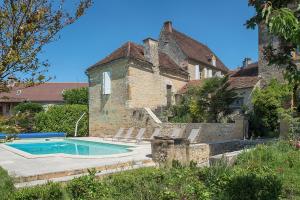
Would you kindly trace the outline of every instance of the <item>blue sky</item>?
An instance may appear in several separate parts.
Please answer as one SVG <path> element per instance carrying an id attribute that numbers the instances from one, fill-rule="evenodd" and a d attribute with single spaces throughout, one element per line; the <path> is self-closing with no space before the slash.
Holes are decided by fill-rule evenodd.
<path id="1" fill-rule="evenodd" d="M 173 27 L 182 32 L 205 44 L 213 50 L 224 63 L 228 67 L 232 69 L 241 64 L 244 57 L 250 57 L 254 60 L 257 60 L 258 54 L 258 39 L 257 30 L 248 30 L 244 25 L 245 21 L 254 14 L 254 10 L 247 5 L 248 0 L 150 0 L 94 0 L 94 4 L 83 17 L 74 24 L 66 28 L 60 32 L 60 39 L 46 46 L 41 57 L 50 61 L 51 66 L 49 70 L 49 75 L 57 77 L 52 82 L 83 82 L 88 80 L 85 74 L 86 68 L 100 60 L 106 56 L 127 41 L 131 41 L 142 44 L 142 40 L 148 37 L 157 38 L 164 21 L 169 20 L 173 22 Z"/>

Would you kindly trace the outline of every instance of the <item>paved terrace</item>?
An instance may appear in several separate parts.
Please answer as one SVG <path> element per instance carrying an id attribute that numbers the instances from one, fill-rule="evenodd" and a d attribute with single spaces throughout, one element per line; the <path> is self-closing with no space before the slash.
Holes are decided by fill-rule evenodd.
<path id="1" fill-rule="evenodd" d="M 32 158 L 28 158 L 11 151 L 4 146 L 4 144 L 0 144 L 0 166 L 8 171 L 9 175 L 13 176 L 17 184 L 21 187 L 26 186 L 26 182 L 30 185 L 35 185 L 28 182 L 36 182 L 36 184 L 43 183 L 47 180 L 65 181 L 64 177 L 74 177 L 87 172 L 87 169 L 94 168 L 102 173 L 108 172 L 109 173 L 120 170 L 152 165 L 152 161 L 149 156 L 151 153 L 151 146 L 148 142 L 144 144 L 136 145 L 136 148 L 131 155 L 106 157 L 102 158 L 76 158 L 56 156 Z M 98 141 L 100 142 L 104 140 L 97 138 L 80 138 L 86 140 Z M 109 142 L 111 143 L 132 145 L 133 143 Z"/>

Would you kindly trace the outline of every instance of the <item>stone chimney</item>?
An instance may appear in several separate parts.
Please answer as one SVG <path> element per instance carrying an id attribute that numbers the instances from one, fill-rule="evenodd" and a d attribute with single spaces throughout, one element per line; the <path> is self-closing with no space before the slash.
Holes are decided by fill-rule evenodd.
<path id="1" fill-rule="evenodd" d="M 251 58 L 245 58 L 243 61 L 243 65 L 242 66 L 243 68 L 248 66 L 248 65 L 252 63 L 252 62 Z"/>
<path id="2" fill-rule="evenodd" d="M 144 54 L 145 58 L 148 62 L 152 63 L 154 67 L 159 67 L 159 63 L 158 46 L 158 41 L 155 40 L 151 38 L 146 38 L 148 39 L 143 40 L 144 46 Z"/>
<path id="3" fill-rule="evenodd" d="M 173 30 L 172 26 L 172 22 L 171 21 L 168 21 L 164 22 L 164 30 L 168 32 L 172 32 L 172 28 Z"/>

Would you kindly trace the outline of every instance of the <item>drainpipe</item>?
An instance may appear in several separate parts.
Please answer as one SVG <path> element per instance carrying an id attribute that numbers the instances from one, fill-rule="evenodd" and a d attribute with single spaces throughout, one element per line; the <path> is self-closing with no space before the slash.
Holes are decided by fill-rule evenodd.
<path id="1" fill-rule="evenodd" d="M 77 137 L 78 125 L 80 121 L 86 113 L 84 112 L 77 121 L 76 123 L 75 130 L 75 135 L 73 136 Z"/>

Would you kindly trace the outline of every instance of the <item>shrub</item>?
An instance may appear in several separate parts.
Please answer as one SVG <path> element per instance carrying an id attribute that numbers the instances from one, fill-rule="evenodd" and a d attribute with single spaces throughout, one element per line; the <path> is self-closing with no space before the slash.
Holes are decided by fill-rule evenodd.
<path id="1" fill-rule="evenodd" d="M 88 109 L 87 106 L 83 105 L 58 105 L 54 106 L 51 106 L 47 111 L 43 112 L 37 114 L 35 118 L 36 124 L 36 131 L 47 132 L 63 132 L 67 133 L 68 136 L 74 136 L 75 124 L 76 122 L 84 112 L 88 113 Z M 78 126 L 78 136 L 84 136 L 88 135 L 88 118 L 87 114 L 82 118 Z"/>
<path id="2" fill-rule="evenodd" d="M 279 199 L 281 192 L 282 187 L 282 183 L 280 179 L 274 174 L 270 172 L 249 172 L 245 170 L 241 170 L 241 172 L 235 172 L 232 174 L 230 179 L 226 185 L 224 189 L 224 199 L 239 200 L 268 200 L 272 199 L 273 200 Z"/>
<path id="3" fill-rule="evenodd" d="M 13 197 L 11 196 L 14 191 L 14 187 L 12 179 L 5 170 L 3 170 L 0 166 L 0 195 L 1 199 L 5 200 L 9 200 Z"/>
<path id="4" fill-rule="evenodd" d="M 23 113 L 27 112 L 32 113 L 37 113 L 43 111 L 43 106 L 41 104 L 29 102 L 25 102 L 27 103 L 21 103 L 14 107 L 14 113 L 18 113 L 19 112 Z"/>
<path id="5" fill-rule="evenodd" d="M 77 104 L 88 105 L 88 88 L 77 88 L 73 89 L 67 90 L 63 92 L 63 98 L 66 104 Z"/>
<path id="6" fill-rule="evenodd" d="M 252 100 L 253 106 L 253 113 L 250 114 L 250 128 L 252 132 L 253 132 L 255 136 L 278 136 L 279 132 L 279 118 L 280 114 L 287 103 L 291 96 L 291 91 L 289 86 L 285 84 L 280 84 L 277 80 L 273 79 L 267 87 L 263 89 L 256 89 L 253 94 Z"/>
<path id="7" fill-rule="evenodd" d="M 50 182 L 45 185 L 38 186 L 20 189 L 15 193 L 14 199 L 17 200 L 38 200 L 36 199 L 43 200 L 61 200 L 66 199 L 66 197 L 63 189 L 60 184 L 56 183 L 52 183 Z"/>
<path id="8" fill-rule="evenodd" d="M 43 108 L 41 104 L 28 102 L 29 103 L 21 103 L 14 108 L 14 114 L 15 114 L 12 118 L 17 126 L 20 127 L 20 131 L 25 132 L 31 132 L 34 128 L 35 122 L 34 118 L 36 114 L 43 111 Z"/>

